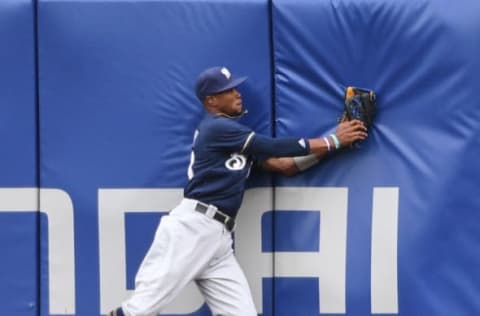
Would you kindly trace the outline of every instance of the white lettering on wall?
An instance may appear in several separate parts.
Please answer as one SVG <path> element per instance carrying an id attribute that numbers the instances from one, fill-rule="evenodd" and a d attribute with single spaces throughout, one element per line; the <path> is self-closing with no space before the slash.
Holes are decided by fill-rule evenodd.
<path id="1" fill-rule="evenodd" d="M 118 307 L 122 301 L 128 298 L 132 291 L 127 290 L 126 281 L 125 212 L 141 212 L 168 211 L 177 205 L 183 197 L 183 189 L 98 189 L 99 239 L 100 283 L 100 305 L 101 313 L 105 314 L 114 308 Z M 180 294 L 177 298 L 169 304 L 164 313 L 189 314 L 199 309 L 204 301 L 199 291 L 194 283 L 190 283 Z"/>
<path id="2" fill-rule="evenodd" d="M 320 212 L 320 221 L 319 252 L 275 252 L 275 266 L 276 276 L 285 277 L 319 277 L 319 291 L 320 313 L 345 313 L 346 263 L 347 227 L 347 206 L 348 188 L 288 187 L 290 188 L 276 188 L 276 199 L 275 204 L 276 210 L 307 210 Z"/>
<path id="3" fill-rule="evenodd" d="M 0 188 L 0 212 L 11 212 L 40 211 L 46 214 L 48 221 L 48 247 L 49 251 L 48 256 L 49 290 L 49 310 L 50 314 L 59 315 L 70 315 L 75 314 L 75 267 L 74 262 L 75 258 L 74 245 L 73 204 L 69 196 L 65 191 L 58 189 L 19 188 Z M 40 201 L 40 208 L 37 202 Z"/>
<path id="4" fill-rule="evenodd" d="M 319 281 L 319 313 L 346 314 L 346 260 L 348 189 L 327 187 L 282 187 L 273 189 L 268 187 L 251 189 L 246 191 L 243 205 L 238 216 L 235 237 L 236 255 L 248 279 L 258 312 L 262 312 L 263 296 L 262 279 L 272 277 L 275 269 L 275 277 L 317 277 Z M 118 305 L 131 294 L 126 284 L 125 212 L 164 212 L 176 206 L 183 196 L 183 189 L 102 189 L 98 189 L 100 295 L 100 313 L 105 314 Z M 75 294 L 74 208 L 70 197 L 65 191 L 57 189 L 19 188 L 0 188 L 0 212 L 17 212 L 40 211 L 48 217 L 48 261 L 49 279 L 49 313 L 55 315 L 72 315 L 76 313 Z M 398 286 L 397 263 L 399 188 L 395 187 L 373 188 L 371 255 L 371 314 L 398 314 Z M 262 232 L 261 222 L 263 214 L 272 210 L 275 206 L 275 211 L 316 211 L 320 213 L 319 252 L 261 252 Z M 199 309 L 204 301 L 195 285 L 191 283 L 167 308 L 166 313 L 177 314 L 189 314 Z"/>
<path id="5" fill-rule="evenodd" d="M 398 209 L 399 189 L 395 187 L 392 188 L 374 188 L 373 195 L 372 218 L 371 259 L 371 310 L 372 314 L 385 314 L 387 313 L 398 314 L 398 287 L 397 264 L 398 216 Z"/>

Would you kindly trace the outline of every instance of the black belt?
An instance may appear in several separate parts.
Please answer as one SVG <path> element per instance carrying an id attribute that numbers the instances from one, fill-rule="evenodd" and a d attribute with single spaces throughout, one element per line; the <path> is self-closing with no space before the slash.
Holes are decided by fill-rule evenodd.
<path id="1" fill-rule="evenodd" d="M 230 232 L 234 231 L 235 225 L 235 219 L 225 214 L 218 210 L 216 210 L 212 218 L 225 225 L 226 229 Z M 209 207 L 208 205 L 200 202 L 197 202 L 195 207 L 195 211 L 197 211 L 201 213 L 206 214 L 207 211 Z"/>

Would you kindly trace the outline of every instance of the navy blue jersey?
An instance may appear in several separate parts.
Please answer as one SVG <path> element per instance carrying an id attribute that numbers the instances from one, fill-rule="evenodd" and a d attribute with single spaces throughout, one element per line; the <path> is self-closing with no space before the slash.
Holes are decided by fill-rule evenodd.
<path id="1" fill-rule="evenodd" d="M 241 205 L 246 183 L 253 161 L 266 159 L 273 156 L 288 156 L 305 155 L 309 153 L 308 143 L 304 139 L 292 138 L 276 139 L 256 134 L 252 130 L 233 119 L 222 116 L 208 114 L 202 121 L 195 132 L 188 175 L 189 181 L 184 190 L 184 197 L 198 200 L 205 203 L 214 205 L 223 212 L 234 217 Z"/>
<path id="2" fill-rule="evenodd" d="M 200 124 L 195 132 L 190 164 L 188 172 L 189 182 L 185 188 L 184 193 L 185 197 L 199 200 L 205 203 L 212 204 L 227 214 L 234 217 L 242 202 L 245 185 L 252 163 L 252 156 L 245 155 L 244 152 L 255 133 L 245 126 L 232 119 L 220 116 L 207 115 Z"/>

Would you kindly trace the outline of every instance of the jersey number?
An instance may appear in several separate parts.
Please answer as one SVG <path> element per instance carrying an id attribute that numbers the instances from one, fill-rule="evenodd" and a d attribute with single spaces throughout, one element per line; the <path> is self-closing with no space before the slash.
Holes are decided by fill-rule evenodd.
<path id="1" fill-rule="evenodd" d="M 241 170 L 245 168 L 247 161 L 246 157 L 242 155 L 238 154 L 232 154 L 231 157 L 225 163 L 226 168 L 230 170 Z"/>

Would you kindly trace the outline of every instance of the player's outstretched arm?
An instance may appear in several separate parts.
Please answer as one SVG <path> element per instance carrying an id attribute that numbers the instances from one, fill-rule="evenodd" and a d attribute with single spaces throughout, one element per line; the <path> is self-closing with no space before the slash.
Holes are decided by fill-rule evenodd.
<path id="1" fill-rule="evenodd" d="M 316 164 L 326 155 L 331 151 L 350 145 L 356 141 L 363 140 L 368 136 L 366 128 L 362 122 L 357 120 L 347 121 L 342 120 L 339 124 L 334 134 L 321 138 L 309 139 L 310 150 L 311 154 L 306 156 L 270 158 L 266 160 L 262 163 L 262 168 L 268 171 L 274 172 L 278 172 L 286 176 L 293 176 L 300 172 L 305 171 Z"/>
<path id="2" fill-rule="evenodd" d="M 328 139 L 332 141 L 334 145 L 334 149 L 340 149 L 338 148 L 349 146 L 356 141 L 365 140 L 368 136 L 367 129 L 362 121 L 356 120 L 352 120 L 350 121 L 341 121 L 338 125 L 334 134 L 329 135 Z M 309 139 L 310 152 L 319 155 L 325 155 L 325 141 L 321 138 L 316 138 L 314 139 Z"/>

